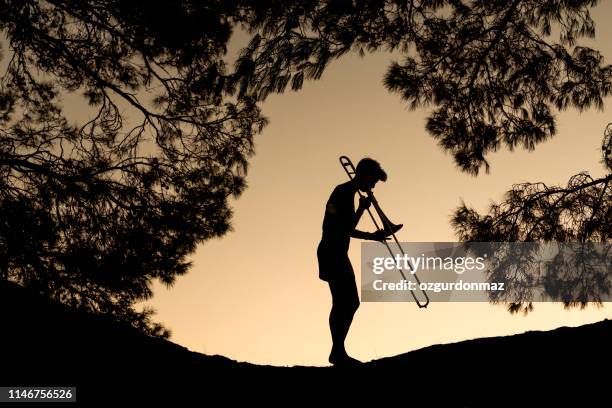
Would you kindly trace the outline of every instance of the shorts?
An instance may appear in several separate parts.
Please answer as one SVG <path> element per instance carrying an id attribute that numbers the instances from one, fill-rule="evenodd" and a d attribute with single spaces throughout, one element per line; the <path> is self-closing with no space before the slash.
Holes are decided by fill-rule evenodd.
<path id="1" fill-rule="evenodd" d="M 329 281 L 338 277 L 349 276 L 354 280 L 354 272 L 348 256 L 347 252 L 340 249 L 329 246 L 321 242 L 317 249 L 317 255 L 319 271 L 319 278 L 325 281 Z"/>
<path id="2" fill-rule="evenodd" d="M 359 307 L 359 298 L 354 271 L 346 251 L 336 249 L 332 249 L 324 244 L 320 244 L 317 250 L 317 255 L 319 267 L 319 278 L 328 282 L 332 296 L 332 306 L 338 308 L 353 312 Z"/>

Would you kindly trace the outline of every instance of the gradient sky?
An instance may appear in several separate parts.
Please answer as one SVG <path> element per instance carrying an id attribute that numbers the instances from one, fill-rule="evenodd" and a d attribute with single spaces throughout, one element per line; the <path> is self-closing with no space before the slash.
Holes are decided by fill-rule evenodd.
<path id="1" fill-rule="evenodd" d="M 270 96 L 261 107 L 271 123 L 256 139 L 256 154 L 251 161 L 246 192 L 234 203 L 233 231 L 222 238 L 201 244 L 192 257 L 193 269 L 170 289 L 156 283 L 154 299 L 147 304 L 157 310 L 156 318 L 173 331 L 172 340 L 195 351 L 226 356 L 237 360 L 280 365 L 326 365 L 331 341 L 327 324 L 331 300 L 327 284 L 318 279 L 316 252 L 326 200 L 334 186 L 347 180 L 337 158 L 345 153 L 356 162 L 367 155 L 380 161 L 390 178 L 376 187 L 375 194 L 391 221 L 406 225 L 397 237 L 404 241 L 456 241 L 448 219 L 462 199 L 482 212 L 491 200 L 499 200 L 513 183 L 542 181 L 548 184 L 565 184 L 571 175 L 586 170 L 594 177 L 604 175 L 600 148 L 603 129 L 612 118 L 604 111 L 591 110 L 581 114 L 572 110 L 557 115 L 558 135 L 532 152 L 504 150 L 488 157 L 492 166 L 491 174 L 474 177 L 458 172 L 450 155 L 443 153 L 424 129 L 427 110 L 409 111 L 397 95 L 387 92 L 382 85 L 383 74 L 394 56 L 384 52 L 364 56 L 350 55 L 332 63 L 318 82 L 306 82 L 302 91 Z M 347 341 L 347 351 L 362 361 L 402 353 L 433 344 L 583 324 L 611 317 L 611 306 L 568 311 L 558 304 L 536 304 L 535 311 L 527 316 L 509 314 L 503 307 L 482 303 L 433 304 L 421 311 L 412 303 L 361 303 Z M 612 62 L 611 28 L 612 6 L 608 1 L 593 11 L 597 26 L 597 41 L 583 43 L 596 47 Z M 359 240 L 352 240 L 350 254 L 359 283 Z M 364 216 L 360 229 L 373 230 L 369 220 Z M 233 50 L 243 41 L 239 33 L 233 40 Z"/>

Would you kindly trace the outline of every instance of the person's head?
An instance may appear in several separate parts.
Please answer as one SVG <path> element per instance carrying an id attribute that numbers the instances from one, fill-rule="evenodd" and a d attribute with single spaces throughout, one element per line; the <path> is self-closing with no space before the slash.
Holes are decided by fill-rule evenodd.
<path id="1" fill-rule="evenodd" d="M 387 179 L 387 175 L 378 162 L 370 158 L 364 158 L 358 162 L 355 172 L 355 181 L 359 189 L 365 192 L 371 190 L 379 180 L 385 182 Z"/>

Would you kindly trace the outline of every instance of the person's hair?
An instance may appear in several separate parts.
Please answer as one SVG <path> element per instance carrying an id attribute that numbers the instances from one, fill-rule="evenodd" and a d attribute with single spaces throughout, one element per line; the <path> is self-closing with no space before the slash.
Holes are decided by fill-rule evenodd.
<path id="1" fill-rule="evenodd" d="M 356 176 L 360 177 L 367 174 L 372 176 L 379 180 L 384 182 L 387 180 L 387 176 L 386 172 L 382 169 L 380 164 L 377 161 L 370 158 L 365 158 L 360 160 L 356 168 Z"/>

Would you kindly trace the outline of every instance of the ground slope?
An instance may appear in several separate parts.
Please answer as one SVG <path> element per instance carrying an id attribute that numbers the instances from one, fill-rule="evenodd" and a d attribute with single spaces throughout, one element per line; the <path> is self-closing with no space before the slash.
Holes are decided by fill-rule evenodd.
<path id="1" fill-rule="evenodd" d="M 236 362 L 221 356 L 208 356 L 196 353 L 169 341 L 144 336 L 129 328 L 103 318 L 73 312 L 15 284 L 0 282 L 0 386 L 47 385 L 77 385 L 77 399 L 81 404 L 131 402 L 143 403 L 181 401 L 190 406 L 203 405 L 194 403 L 219 399 L 242 403 L 269 402 L 330 402 L 337 400 L 381 403 L 391 400 L 430 406 L 505 406 L 564 405 L 573 397 L 585 402 L 602 401 L 607 406 L 611 400 L 607 386 L 600 386 L 600 380 L 607 380 L 611 359 L 612 321 L 608 320 L 575 328 L 565 327 L 545 332 L 531 332 L 510 336 L 478 339 L 443 345 L 436 345 L 404 354 L 370 362 L 356 369 L 301 367 L 272 367 Z"/>

